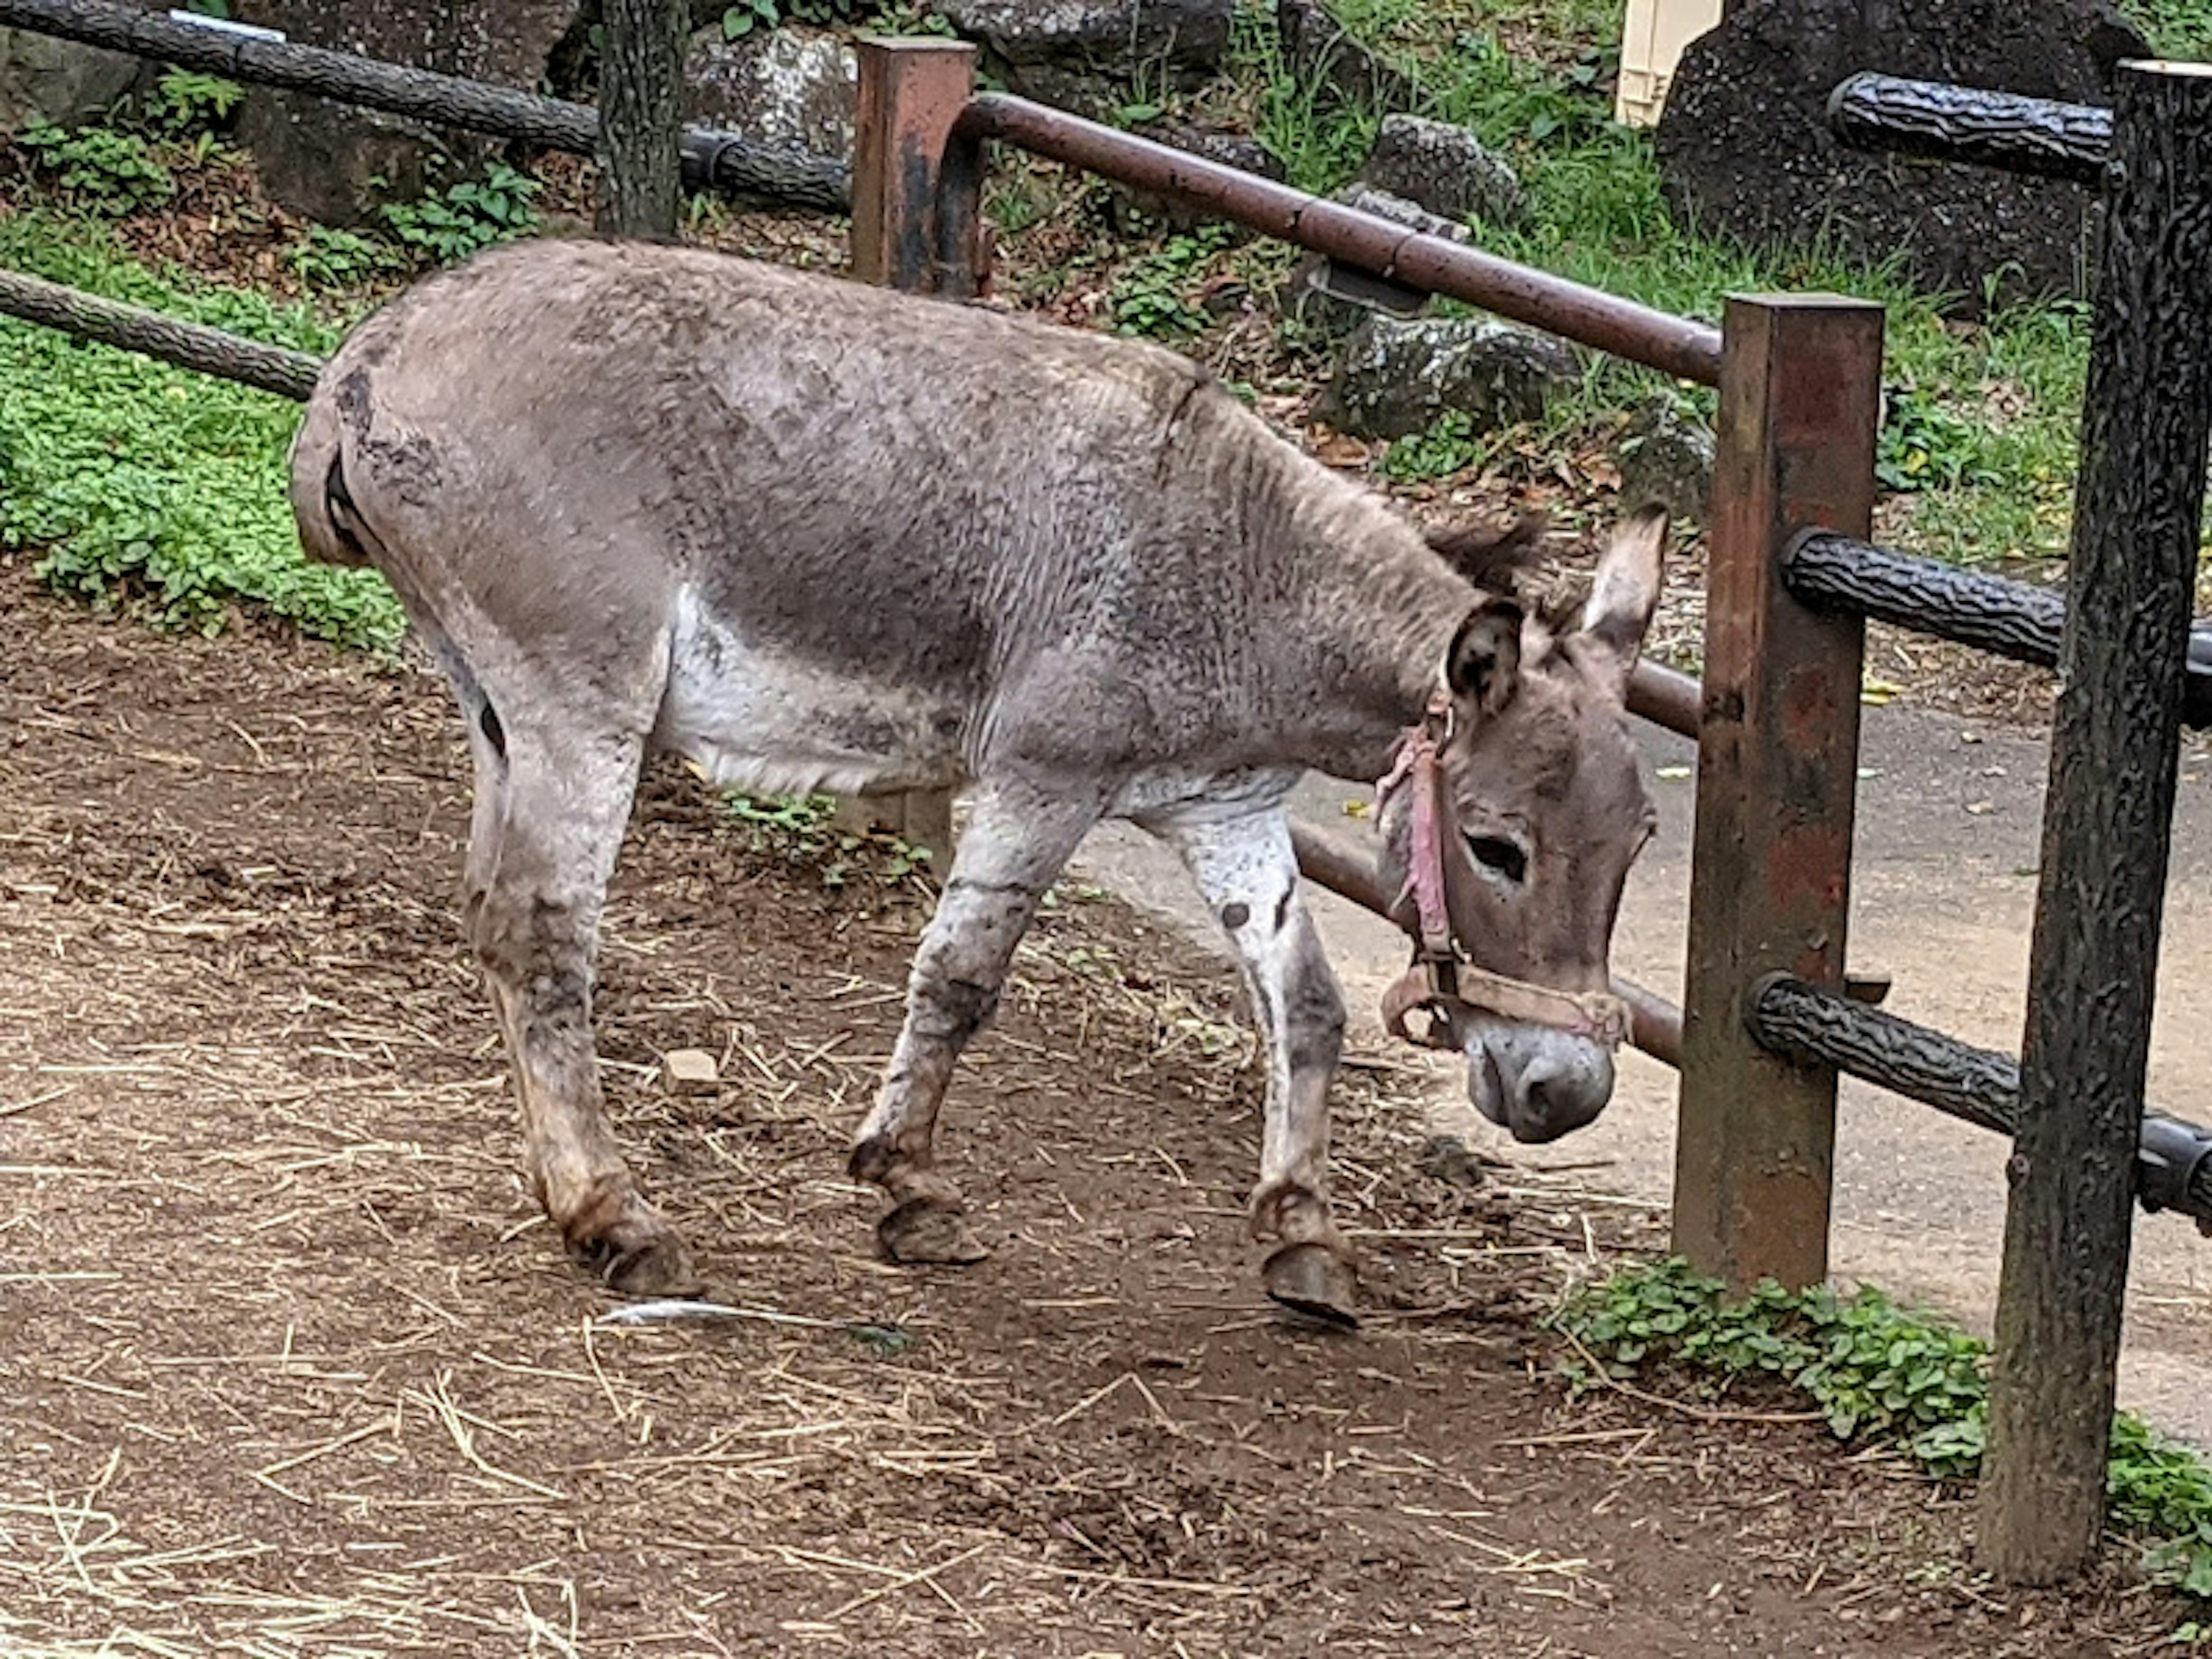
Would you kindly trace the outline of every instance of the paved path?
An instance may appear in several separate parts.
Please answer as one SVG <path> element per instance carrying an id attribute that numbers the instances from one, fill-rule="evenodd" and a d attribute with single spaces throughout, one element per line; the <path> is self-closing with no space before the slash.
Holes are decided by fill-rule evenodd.
<path id="1" fill-rule="evenodd" d="M 1986 1047 L 2018 1052 L 2047 750 L 2043 734 L 1895 706 L 1868 709 L 1852 926 L 1852 966 L 1895 975 L 1891 1009 Z M 1846 1083 L 1839 1123 L 1834 1267 L 1939 1306 L 1987 1335 L 1999 1263 L 2004 1202 L 2001 1143 L 1986 1133 L 1868 1086 Z M 2122 1379 L 2122 1400 L 2162 1426 L 2212 1449 L 2212 1243 L 2185 1220 L 2163 1216 L 2138 1219 Z M 2212 751 L 2196 744 L 2185 757 L 2152 1067 L 2152 1101 L 2197 1122 L 2212 1120 Z M 1459 1080 L 1438 1067 L 1438 1119 L 1487 1151 L 1558 1162 L 1602 1161 L 1588 1182 L 1661 1205 L 1672 1187 L 1674 1074 L 1639 1054 L 1628 1054 L 1613 1103 L 1600 1121 L 1557 1148 L 1521 1152 L 1463 1104 Z M 1678 994 L 1685 945 L 1692 787 L 1686 776 L 1655 781 L 1663 830 L 1633 875 L 1616 945 L 1615 969 L 1670 996 Z M 1080 860 L 1091 878 L 1158 911 L 1218 947 L 1220 942 L 1174 862 L 1138 833 L 1116 826 L 1095 834 Z M 1373 1024 L 1379 992 L 1407 959 L 1401 936 L 1358 908 L 1316 892 L 1316 912 L 1358 1018 Z M 1301 792 L 1302 814 L 1352 838 L 1367 833 L 1341 810 L 1358 789 L 1310 779 Z M 1655 769 L 1687 767 L 1690 744 L 1645 727 L 1646 751 Z"/>

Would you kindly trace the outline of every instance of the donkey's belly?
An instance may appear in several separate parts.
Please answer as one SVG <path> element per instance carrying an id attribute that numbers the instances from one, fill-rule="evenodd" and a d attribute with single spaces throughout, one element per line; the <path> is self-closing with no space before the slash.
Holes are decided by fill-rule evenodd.
<path id="1" fill-rule="evenodd" d="M 704 610 L 688 589 L 679 597 L 667 685 L 654 734 L 655 744 L 692 759 L 718 785 L 764 793 L 829 793 L 844 794 L 951 787 L 965 781 L 962 740 L 967 711 L 902 688 L 874 684 L 783 654 L 757 649 Z"/>

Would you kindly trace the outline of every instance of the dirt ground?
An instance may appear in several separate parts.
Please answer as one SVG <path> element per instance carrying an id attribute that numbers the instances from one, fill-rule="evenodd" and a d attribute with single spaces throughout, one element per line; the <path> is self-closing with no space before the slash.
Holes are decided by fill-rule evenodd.
<path id="1" fill-rule="evenodd" d="M 998 1254 L 957 1274 L 895 1271 L 872 1253 L 872 1196 L 842 1178 L 842 1148 L 890 1038 L 921 896 L 865 879 L 832 891 L 817 870 L 757 847 L 681 774 L 656 778 L 638 818 L 610 916 L 600 1026 L 611 1106 L 625 1143 L 744 1319 L 714 1326 L 610 1327 L 610 1299 L 567 1264 L 515 1183 L 503 1063 L 453 913 L 466 787 L 458 728 L 435 683 L 283 638 L 166 639 L 51 601 L 0 569 L 0 1654 L 2122 1654 L 2149 1651 L 2184 1615 L 2116 1565 L 2087 1595 L 2000 1595 L 1961 1565 L 1968 1506 L 1875 1456 L 1846 1456 L 1802 1419 L 1613 1393 L 1571 1398 L 1540 1316 L 1573 1273 L 1656 1237 L 1647 1217 L 1577 1191 L 1571 1163 L 1533 1159 L 1472 1188 L 1418 1170 L 1421 1109 L 1389 1053 L 1357 1054 L 1340 1091 L 1340 1211 L 1360 1242 L 1370 1322 L 1348 1339 L 1288 1323 L 1263 1304 L 1239 1214 L 1255 1156 L 1257 1084 L 1230 983 L 1185 944 L 1114 903 L 1070 893 L 1026 948 L 1006 1016 L 963 1067 L 945 1141 Z M 672 1099 L 654 1079 L 659 1053 L 688 1044 L 720 1055 L 718 1092 Z"/>

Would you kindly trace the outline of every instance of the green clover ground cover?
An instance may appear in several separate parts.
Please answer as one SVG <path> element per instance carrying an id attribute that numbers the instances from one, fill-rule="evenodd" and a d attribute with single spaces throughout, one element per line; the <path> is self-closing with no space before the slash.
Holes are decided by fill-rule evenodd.
<path id="1" fill-rule="evenodd" d="M 46 328 L 0 318 L 0 544 L 35 553 L 39 574 L 57 587 L 109 605 L 131 605 L 161 623 L 214 631 L 236 606 L 249 607 L 341 644 L 387 649 L 397 644 L 404 622 L 396 600 L 375 574 L 313 566 L 300 550 L 285 495 L 285 454 L 299 417 L 297 406 L 275 397 L 109 348 L 80 343 Z M 340 330 L 303 308 L 147 269 L 129 258 L 103 225 L 32 208 L 0 219 L 0 265 L 292 349 L 325 354 L 334 347 Z"/>
<path id="2" fill-rule="evenodd" d="M 1722 1285 L 1672 1261 L 1629 1267 L 1575 1293 L 1553 1320 L 1590 1361 L 1614 1377 L 1654 1370 L 1684 1373 L 1708 1391 L 1762 1378 L 1803 1395 L 1839 1439 L 1892 1446 L 1939 1478 L 1971 1479 L 1978 1471 L 1984 1445 L 1988 1347 L 1948 1322 L 1902 1307 L 1871 1288 L 1844 1298 L 1826 1285 L 1791 1294 L 1768 1282 L 1739 1301 L 1728 1299 Z M 2194 1450 L 2165 1439 L 2132 1414 L 2121 1413 L 2113 1428 L 2109 1483 L 2111 1524 L 2143 1544 L 2151 1573 L 2197 1596 L 2212 1599 L 2212 1470 Z M 1569 1375 L 1590 1382 L 1587 1367 Z"/>

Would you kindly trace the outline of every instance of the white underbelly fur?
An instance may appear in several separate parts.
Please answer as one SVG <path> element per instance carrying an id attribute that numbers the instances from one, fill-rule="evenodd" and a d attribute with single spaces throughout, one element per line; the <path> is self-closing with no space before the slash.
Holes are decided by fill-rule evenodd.
<path id="1" fill-rule="evenodd" d="M 690 758 L 718 786 L 764 794 L 822 793 L 847 795 L 957 786 L 966 779 L 957 737 L 945 734 L 946 718 L 962 714 L 907 690 L 873 684 L 757 650 L 708 611 L 688 586 L 678 594 L 668 683 L 653 738 L 658 746 Z"/>

